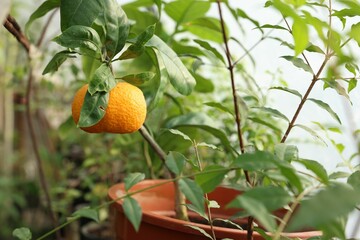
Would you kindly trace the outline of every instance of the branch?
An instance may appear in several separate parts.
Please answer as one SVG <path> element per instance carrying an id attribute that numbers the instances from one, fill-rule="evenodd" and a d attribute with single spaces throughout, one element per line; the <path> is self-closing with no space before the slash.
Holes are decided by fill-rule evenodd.
<path id="1" fill-rule="evenodd" d="M 10 15 L 8 15 L 3 25 L 17 40 L 25 49 L 29 54 L 30 50 L 30 46 L 31 46 L 30 42 L 22 32 L 20 27 L 15 19 Z"/>
<path id="2" fill-rule="evenodd" d="M 29 127 L 30 136 L 36 161 L 39 174 L 39 178 L 41 186 L 44 192 L 45 197 L 47 206 L 51 219 L 53 226 L 57 226 L 58 224 L 57 218 L 52 206 L 52 203 L 48 187 L 46 178 L 43 167 L 42 161 L 39 150 L 38 143 L 35 130 L 31 112 L 31 105 L 30 107 L 31 99 L 31 93 L 33 82 L 33 70 L 31 66 L 30 68 L 28 78 L 28 83 L 27 83 L 25 100 L 26 102 L 26 115 L 27 123 Z M 25 49 L 30 59 L 30 54 L 31 44 L 27 37 L 22 33 L 21 28 L 15 19 L 10 15 L 8 15 L 3 25 L 17 40 Z M 61 240 L 61 236 L 59 232 L 56 232 L 56 238 Z"/>

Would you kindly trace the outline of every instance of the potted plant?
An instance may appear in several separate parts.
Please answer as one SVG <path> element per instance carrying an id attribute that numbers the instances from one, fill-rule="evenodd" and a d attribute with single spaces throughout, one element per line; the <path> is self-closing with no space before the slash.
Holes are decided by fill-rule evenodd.
<path id="1" fill-rule="evenodd" d="M 330 89 L 349 99 L 349 94 L 356 86 L 359 71 L 356 58 L 347 48 L 359 43 L 360 25 L 345 20 L 358 15 L 359 3 L 345 0 L 338 6 L 329 1 L 314 2 L 273 0 L 264 3 L 266 10 L 279 17 L 280 22 L 263 24 L 251 17 L 243 9 L 235 8 L 227 1 L 172 1 L 168 3 L 137 1 L 120 6 L 116 1 L 78 1 L 75 9 L 73 0 L 47 1 L 31 16 L 28 24 L 48 11 L 60 6 L 61 34 L 53 40 L 67 49 L 56 53 L 44 70 L 44 74 L 55 72 L 66 59 L 82 56 L 84 74 L 88 80 L 88 85 L 77 92 L 73 106 L 73 117 L 78 126 L 88 132 L 132 133 L 138 130 L 148 147 L 145 159 L 151 159 L 147 166 L 154 167 L 154 172 L 145 170 L 147 174 L 134 172 L 127 175 L 123 183 L 110 188 L 109 192 L 114 218 L 116 239 L 169 239 L 159 229 L 169 233 L 173 239 L 267 239 L 319 237 L 324 239 L 345 238 L 345 220 L 360 202 L 360 173 L 354 155 L 344 162 L 350 171 L 328 174 L 326 168 L 318 161 L 301 157 L 296 136 L 288 142 L 295 129 L 302 129 L 318 139 L 322 139 L 314 129 L 298 122 L 306 104 L 314 103 L 339 123 L 341 119 L 328 102 Z M 278 75 L 265 94 L 257 78 L 248 73 L 244 58 L 255 62 L 262 56 L 253 56 L 251 51 L 266 40 L 275 40 L 288 49 L 285 55 L 275 55 L 273 61 L 280 58 L 294 66 L 294 71 L 303 71 L 310 82 L 305 82 L 305 90 L 301 92 L 290 87 Z M 259 40 L 244 48 L 243 38 L 234 36 L 232 25 L 224 20 L 225 8 L 241 29 L 243 20 L 250 22 L 259 34 Z M 287 115 L 272 107 L 268 95 L 277 91 L 283 93 L 283 103 L 298 98 Z M 342 153 L 343 147 L 331 138 L 330 132 L 341 132 L 340 128 L 326 125 L 315 120 L 315 126 L 329 136 L 329 141 Z M 96 220 L 95 209 L 80 209 L 72 220 L 85 216 Z M 161 19 L 165 14 L 175 23 L 174 31 L 167 33 Z M 324 90 L 322 99 L 310 97 L 314 90 L 322 82 Z M 151 182 L 143 179 L 152 175 L 165 179 Z M 216 11 L 216 17 L 206 15 L 211 7 Z M 178 237 L 174 231 L 175 226 L 179 226 L 182 234 Z M 340 33 L 335 22 L 341 22 L 343 29 Z M 148 228 L 156 223 L 161 224 L 153 231 Z M 149 204 L 147 197 L 154 198 L 156 202 Z M 241 48 L 244 55 L 235 56 Z M 309 57 L 321 63 L 313 64 Z M 159 232 L 158 236 L 149 236 L 153 232 Z"/>

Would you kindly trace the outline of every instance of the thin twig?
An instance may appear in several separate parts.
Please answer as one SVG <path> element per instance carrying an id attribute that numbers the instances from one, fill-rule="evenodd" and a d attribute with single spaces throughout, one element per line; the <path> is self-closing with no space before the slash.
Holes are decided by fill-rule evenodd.
<path id="1" fill-rule="evenodd" d="M 43 28 L 40 36 L 36 44 L 37 47 L 41 46 L 41 45 L 43 41 L 47 31 L 53 18 L 57 12 L 58 10 L 58 8 L 52 12 L 45 24 Z"/>
<path id="2" fill-rule="evenodd" d="M 230 73 L 231 84 L 232 90 L 233 101 L 235 113 L 235 117 L 237 129 L 237 134 L 239 142 L 239 145 L 241 153 L 245 153 L 245 148 L 243 138 L 241 127 L 241 118 L 238 103 L 238 97 L 236 91 L 235 79 L 234 72 L 234 66 L 232 62 L 230 49 L 228 43 L 228 39 L 226 31 L 221 5 L 221 1 L 217 0 L 217 3 L 220 21 L 222 33 L 223 40 L 225 47 L 226 56 L 228 64 L 228 69 Z M 252 240 L 253 238 L 253 225 L 254 219 L 250 216 L 248 219 L 247 234 L 247 238 L 248 240 Z M 251 186 L 253 185 L 252 184 L 248 171 L 244 171 L 245 176 L 247 183 Z"/>

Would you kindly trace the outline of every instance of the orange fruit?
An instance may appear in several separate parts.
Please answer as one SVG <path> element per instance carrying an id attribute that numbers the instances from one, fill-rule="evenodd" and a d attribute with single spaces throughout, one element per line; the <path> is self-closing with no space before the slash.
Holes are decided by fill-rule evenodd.
<path id="1" fill-rule="evenodd" d="M 98 133 L 103 132 L 124 134 L 125 133 L 131 133 L 137 131 L 143 124 L 145 120 L 147 111 L 145 98 L 141 90 L 135 86 L 125 82 L 120 82 L 109 92 L 109 99 L 107 108 L 106 108 L 104 117 L 95 125 L 88 127 L 82 127 L 81 129 L 90 133 Z M 72 116 L 76 124 L 78 123 L 83 102 L 88 89 L 88 84 L 86 84 L 76 92 L 72 104 Z"/>

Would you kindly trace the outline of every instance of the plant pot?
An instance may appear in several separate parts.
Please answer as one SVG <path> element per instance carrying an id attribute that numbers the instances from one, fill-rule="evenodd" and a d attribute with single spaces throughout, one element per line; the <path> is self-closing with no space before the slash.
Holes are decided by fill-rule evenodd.
<path id="1" fill-rule="evenodd" d="M 135 231 L 131 224 L 126 218 L 123 212 L 122 205 L 122 201 L 120 200 L 112 204 L 111 214 L 113 214 L 113 225 L 115 232 L 116 240 L 189 240 L 202 240 L 209 239 L 198 231 L 191 228 L 188 225 L 196 226 L 204 230 L 208 233 L 212 233 L 209 225 L 179 220 L 174 218 L 174 184 L 170 182 L 163 185 L 152 188 L 132 196 L 137 200 L 142 208 L 143 213 L 142 220 L 139 231 Z M 217 201 L 221 207 L 212 209 L 212 218 L 228 219 L 240 209 L 225 209 L 225 205 L 241 193 L 237 190 L 224 187 L 218 187 L 213 192 L 208 194 L 209 199 Z M 246 239 L 247 231 L 232 228 L 215 226 L 214 228 L 217 239 L 222 239 L 227 238 L 241 240 Z M 125 194 L 124 183 L 114 185 L 110 188 L 108 194 L 112 201 Z M 304 231 L 306 232 L 286 233 L 286 237 L 305 239 L 312 237 L 321 235 L 320 231 Z M 130 191 L 134 191 L 164 182 L 164 180 L 145 180 L 135 185 Z M 263 239 L 260 234 L 254 232 L 254 240 Z M 197 218 L 195 213 L 189 212 L 190 219 Z M 242 225 L 246 223 L 246 218 L 235 223 Z"/>

